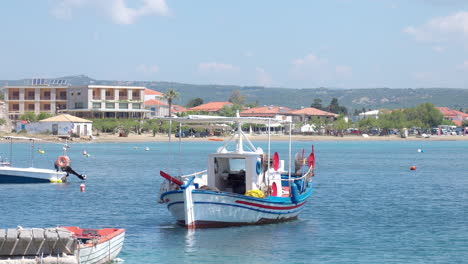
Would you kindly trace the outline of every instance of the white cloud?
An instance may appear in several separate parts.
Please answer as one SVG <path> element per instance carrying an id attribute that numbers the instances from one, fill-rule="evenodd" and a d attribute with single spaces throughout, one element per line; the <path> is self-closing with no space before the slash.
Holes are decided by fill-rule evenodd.
<path id="1" fill-rule="evenodd" d="M 402 31 L 413 36 L 416 40 L 423 41 L 437 42 L 446 40 L 450 38 L 462 36 L 468 37 L 468 12 L 461 11 L 451 15 L 443 17 L 437 17 L 430 20 L 423 25 L 419 27 L 409 26 Z"/>
<path id="2" fill-rule="evenodd" d="M 435 46 L 431 48 L 433 49 L 433 50 L 439 53 L 441 53 L 445 51 L 445 47 L 437 46 Z"/>
<path id="3" fill-rule="evenodd" d="M 218 73 L 227 72 L 237 72 L 239 69 L 236 67 L 230 64 L 221 63 L 217 62 L 203 62 L 198 65 L 198 70 L 201 72 L 214 72 Z"/>
<path id="4" fill-rule="evenodd" d="M 154 74 L 159 72 L 159 67 L 155 65 L 149 65 L 141 64 L 137 66 L 137 71 L 143 73 L 143 74 L 148 75 Z"/>
<path id="5" fill-rule="evenodd" d="M 326 64 L 329 62 L 325 59 L 322 59 L 311 53 L 302 58 L 295 59 L 293 62 L 294 65 L 298 67 L 311 65 L 312 66 L 316 66 Z"/>
<path id="6" fill-rule="evenodd" d="M 266 71 L 265 69 L 257 67 L 255 70 L 256 70 L 257 79 L 257 83 L 262 86 L 271 86 L 273 83 L 273 81 L 271 77 Z"/>
<path id="7" fill-rule="evenodd" d="M 170 12 L 165 0 L 140 0 L 141 3 L 139 7 L 133 8 L 128 7 L 126 0 L 57 0 L 55 6 L 53 6 L 51 11 L 54 16 L 60 19 L 71 19 L 74 10 L 85 7 L 90 7 L 102 11 L 116 23 L 121 24 L 133 24 L 139 17 L 155 15 L 165 16 L 169 15 Z"/>
<path id="8" fill-rule="evenodd" d="M 335 67 L 335 69 L 336 73 L 340 76 L 343 76 L 348 77 L 352 75 L 352 68 L 348 66 L 340 65 L 339 65 Z"/>
<path id="9" fill-rule="evenodd" d="M 465 60 L 462 64 L 457 67 L 460 69 L 466 71 L 468 71 L 468 60 Z"/>

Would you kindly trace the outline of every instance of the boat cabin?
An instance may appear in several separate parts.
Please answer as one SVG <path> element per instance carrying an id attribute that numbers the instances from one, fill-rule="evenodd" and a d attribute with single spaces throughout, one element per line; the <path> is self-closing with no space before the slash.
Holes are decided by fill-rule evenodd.
<path id="1" fill-rule="evenodd" d="M 259 176 L 262 175 L 262 158 L 263 152 L 259 153 L 252 152 L 244 153 L 220 153 L 210 154 L 208 158 L 208 172 L 207 185 L 210 187 L 214 187 L 222 191 L 243 194 L 247 191 L 254 189 L 259 189 L 258 185 L 259 183 Z"/>

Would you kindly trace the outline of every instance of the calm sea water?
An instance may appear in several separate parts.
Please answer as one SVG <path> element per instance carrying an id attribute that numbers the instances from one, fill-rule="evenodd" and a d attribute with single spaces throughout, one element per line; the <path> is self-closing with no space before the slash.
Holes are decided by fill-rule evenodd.
<path id="1" fill-rule="evenodd" d="M 219 142 L 182 143 L 182 151 L 180 156 L 170 160 L 166 143 L 73 144 L 69 153 L 74 169 L 87 174 L 86 192 L 80 193 L 77 177 L 70 184 L 0 185 L 0 228 L 31 227 L 48 227 L 62 225 L 98 228 L 103 227 L 121 227 L 127 230 L 125 245 L 119 257 L 129 263 L 468 263 L 468 142 L 315 142 L 318 169 L 314 181 L 314 192 L 299 220 L 280 224 L 188 231 L 174 224 L 174 220 L 164 205 L 156 203 L 162 178 L 158 175 L 160 169 L 176 174 L 193 172 L 206 168 L 206 154 L 215 151 Z M 36 154 L 35 164 L 39 167 L 51 167 L 60 150 L 57 145 L 41 144 L 45 154 Z M 29 157 L 29 144 L 16 144 L 12 163 L 27 166 Z M 278 150 L 281 158 L 287 158 L 287 142 L 273 142 L 272 148 Z M 305 147 L 308 152 L 312 142 L 293 142 L 295 152 Z M 0 153 L 6 154 L 9 145 L 0 144 Z M 172 144 L 172 151 L 179 152 L 179 144 Z M 80 153 L 85 150 L 92 156 L 86 157 Z M 415 172 L 408 169 L 413 165 L 418 167 Z M 416 149 L 423 149 L 425 153 L 418 153 Z M 266 150 L 266 143 L 259 143 Z"/>

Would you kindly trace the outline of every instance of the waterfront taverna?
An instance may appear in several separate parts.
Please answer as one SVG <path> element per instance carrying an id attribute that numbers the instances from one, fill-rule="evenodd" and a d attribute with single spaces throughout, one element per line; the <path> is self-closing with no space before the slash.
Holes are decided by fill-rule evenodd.
<path id="1" fill-rule="evenodd" d="M 18 122 L 16 126 L 16 131 L 25 130 L 28 134 L 50 133 L 53 135 L 63 136 L 65 135 L 90 136 L 92 135 L 92 121 L 67 114 L 62 114 L 60 115 L 41 120 L 38 122 L 32 123 Z"/>

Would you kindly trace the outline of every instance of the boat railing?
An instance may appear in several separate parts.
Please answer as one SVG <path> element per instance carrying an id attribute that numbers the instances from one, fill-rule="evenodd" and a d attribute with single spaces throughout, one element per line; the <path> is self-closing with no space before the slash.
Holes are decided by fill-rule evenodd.
<path id="1" fill-rule="evenodd" d="M 304 179 L 304 178 L 308 178 L 312 176 L 313 176 L 313 169 L 314 169 L 312 165 L 308 170 L 303 176 L 299 177 L 289 178 L 285 179 L 281 179 L 281 181 L 288 181 L 292 182 Z"/>
<path id="2" fill-rule="evenodd" d="M 198 176 L 203 174 L 207 172 L 207 170 L 203 170 L 203 171 L 196 172 L 191 174 L 180 176 L 180 177 L 184 179 L 187 178 L 194 176 Z"/>

